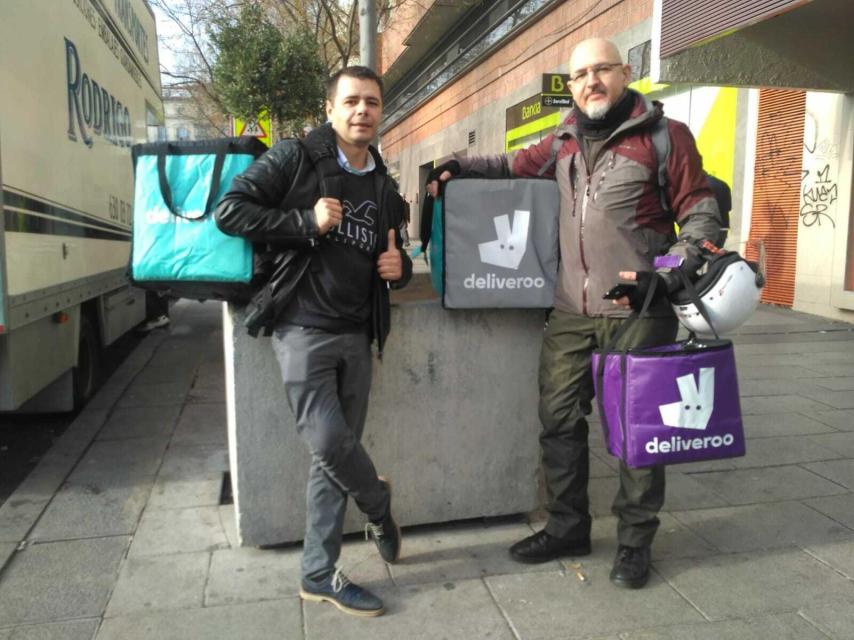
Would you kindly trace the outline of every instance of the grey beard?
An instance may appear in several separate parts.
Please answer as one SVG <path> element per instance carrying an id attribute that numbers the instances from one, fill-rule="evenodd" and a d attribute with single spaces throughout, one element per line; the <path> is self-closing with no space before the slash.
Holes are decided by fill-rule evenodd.
<path id="1" fill-rule="evenodd" d="M 599 103 L 593 106 L 588 106 L 588 108 L 584 110 L 585 114 L 590 118 L 594 120 L 602 120 L 607 114 L 612 106 L 609 101 L 603 104 Z"/>

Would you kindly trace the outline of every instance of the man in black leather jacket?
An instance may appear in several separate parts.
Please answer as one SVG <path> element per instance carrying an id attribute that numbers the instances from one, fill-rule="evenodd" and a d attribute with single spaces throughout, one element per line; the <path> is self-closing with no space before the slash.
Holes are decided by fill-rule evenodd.
<path id="1" fill-rule="evenodd" d="M 313 454 L 307 490 L 307 522 L 302 565 L 301 596 L 306 600 L 329 601 L 343 611 L 364 617 L 383 614 L 383 604 L 374 594 L 350 582 L 335 566 L 340 550 L 347 496 L 351 496 L 369 519 L 368 528 L 384 560 L 394 563 L 400 555 L 400 530 L 392 517 L 390 485 L 378 475 L 360 440 L 366 416 L 371 377 L 370 340 L 376 339 L 380 355 L 389 329 L 388 288 L 403 286 L 411 276 L 411 261 L 401 249 L 399 230 L 403 217 L 403 202 L 378 153 L 371 145 L 382 116 L 382 83 L 376 73 L 364 67 L 349 67 L 331 76 L 327 88 L 326 112 L 330 122 L 314 130 L 303 140 L 280 141 L 236 179 L 214 215 L 221 230 L 269 247 L 275 255 L 271 280 L 259 300 L 265 328 L 273 330 L 273 347 L 280 364 L 287 398 L 300 434 Z"/>

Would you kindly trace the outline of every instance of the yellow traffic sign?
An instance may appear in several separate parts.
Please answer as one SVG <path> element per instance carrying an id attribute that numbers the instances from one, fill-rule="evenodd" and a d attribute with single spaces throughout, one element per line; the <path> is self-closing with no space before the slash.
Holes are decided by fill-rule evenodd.
<path id="1" fill-rule="evenodd" d="M 271 120 L 266 111 L 262 111 L 259 115 L 257 119 L 245 120 L 236 117 L 232 118 L 233 128 L 233 135 L 238 136 L 248 136 L 255 137 L 262 141 L 269 148 L 272 144 L 272 137 Z"/>

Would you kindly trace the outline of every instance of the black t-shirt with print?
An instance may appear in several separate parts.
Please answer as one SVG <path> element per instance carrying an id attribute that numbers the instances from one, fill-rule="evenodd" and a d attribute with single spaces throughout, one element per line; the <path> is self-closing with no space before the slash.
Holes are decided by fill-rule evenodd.
<path id="1" fill-rule="evenodd" d="M 366 331 L 371 313 L 371 296 L 375 273 L 378 227 L 378 212 L 373 173 L 360 176 L 344 172 L 342 196 L 343 220 L 322 237 L 307 272 L 300 282 L 296 296 L 283 315 L 282 320 L 287 323 L 320 328 L 334 332 Z"/>

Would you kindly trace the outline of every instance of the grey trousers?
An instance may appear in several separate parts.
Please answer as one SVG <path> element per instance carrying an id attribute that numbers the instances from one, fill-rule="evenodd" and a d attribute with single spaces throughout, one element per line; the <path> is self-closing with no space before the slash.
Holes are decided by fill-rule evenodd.
<path id="1" fill-rule="evenodd" d="M 307 519 L 302 562 L 303 581 L 319 582 L 333 572 L 340 553 L 347 497 L 352 496 L 358 507 L 371 520 L 381 520 L 389 508 L 390 497 L 386 486 L 379 481 L 372 461 L 360 442 L 367 412 L 372 364 L 369 338 L 361 333 L 336 334 L 309 327 L 283 325 L 274 332 L 272 344 L 281 369 L 287 401 L 295 417 L 298 432 L 307 445 L 312 457 L 306 495 Z"/>
<path id="2" fill-rule="evenodd" d="M 593 318 L 555 311 L 551 315 L 545 333 L 541 352 L 539 377 L 542 462 L 546 481 L 548 520 L 545 530 L 553 536 L 580 539 L 589 537 L 591 525 L 588 492 L 589 465 L 588 424 L 586 418 L 591 412 L 594 393 L 591 365 L 592 351 L 607 344 L 624 321 L 619 319 Z M 619 462 L 619 488 L 611 510 L 618 518 L 618 544 L 637 547 L 650 545 L 659 525 L 657 514 L 663 505 L 665 494 L 665 474 L 663 465 L 634 470 Z M 675 318 L 637 320 L 622 338 L 618 347 L 651 346 L 674 341 L 678 330 L 678 324 Z"/>

